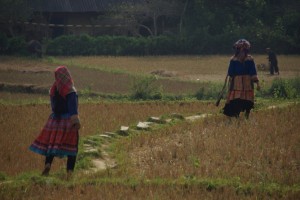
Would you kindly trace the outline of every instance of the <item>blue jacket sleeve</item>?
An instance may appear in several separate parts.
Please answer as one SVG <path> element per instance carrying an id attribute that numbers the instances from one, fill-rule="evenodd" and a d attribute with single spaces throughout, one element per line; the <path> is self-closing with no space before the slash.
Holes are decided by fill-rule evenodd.
<path id="1" fill-rule="evenodd" d="M 252 61 L 248 64 L 250 64 L 250 71 L 249 69 L 250 76 L 254 76 L 258 74 L 257 73 L 254 61 Z"/>
<path id="2" fill-rule="evenodd" d="M 50 96 L 51 109 L 53 113 L 55 109 L 54 110 L 55 107 L 54 102 L 54 98 Z"/>
<path id="3" fill-rule="evenodd" d="M 76 93 L 74 92 L 73 92 L 67 95 L 67 101 L 68 111 L 71 116 L 73 115 L 77 115 L 78 113 L 78 97 Z"/>
<path id="4" fill-rule="evenodd" d="M 232 60 L 231 59 L 228 69 L 228 75 L 231 77 L 235 76 L 234 75 L 234 65 Z"/>

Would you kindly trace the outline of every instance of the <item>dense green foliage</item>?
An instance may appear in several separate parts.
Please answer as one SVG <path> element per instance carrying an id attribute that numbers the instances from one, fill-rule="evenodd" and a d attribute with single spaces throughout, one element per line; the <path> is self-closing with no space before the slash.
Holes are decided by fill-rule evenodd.
<path id="1" fill-rule="evenodd" d="M 285 99 L 292 99 L 300 97 L 300 76 L 292 79 L 283 79 L 279 78 L 272 81 L 271 87 L 265 88 L 257 92 L 256 96 L 264 98 Z M 182 99 L 185 97 L 178 97 L 164 94 L 160 86 L 155 84 L 155 77 L 144 77 L 142 78 L 137 78 L 134 82 L 132 86 L 132 90 L 131 97 L 132 99 L 139 100 L 168 99 L 169 100 Z M 206 82 L 201 84 L 202 85 L 196 93 L 187 98 L 195 98 L 198 100 L 216 100 L 222 88 L 222 85 L 215 83 L 210 82 Z M 223 94 L 223 98 L 226 98 L 226 94 Z"/>
<path id="2" fill-rule="evenodd" d="M 3 54 L 10 54 L 8 55 L 19 54 L 25 55 L 27 54 L 26 49 L 26 42 L 24 37 L 19 37 L 21 36 L 9 38 L 4 34 L 0 33 L 0 53 Z"/>
<path id="3" fill-rule="evenodd" d="M 160 36 L 154 37 L 145 38 L 141 37 L 137 38 L 136 37 L 116 36 L 104 36 L 92 37 L 87 35 L 75 36 L 62 36 L 49 41 L 47 47 L 47 54 L 52 55 L 160 55 L 177 54 L 181 53 L 180 49 L 182 45 L 180 43 L 175 37 Z"/>
<path id="4" fill-rule="evenodd" d="M 250 0 L 242 1 L 230 0 L 226 1 L 214 0 L 190 0 L 188 6 L 188 13 L 186 14 L 185 23 L 186 24 L 184 36 L 191 43 L 195 43 L 193 51 L 200 53 L 224 53 L 232 45 L 234 41 L 240 38 L 247 38 L 252 44 L 252 51 L 258 53 L 262 53 L 266 47 L 272 47 L 278 53 L 295 53 L 300 51 L 300 30 L 299 26 L 300 18 L 300 2 L 296 0 L 280 0 L 276 1 L 270 0 Z"/>
<path id="5" fill-rule="evenodd" d="M 231 53 L 231 47 L 234 42 L 241 38 L 246 38 L 252 43 L 252 52 L 257 53 L 263 53 L 266 47 L 270 47 L 280 54 L 300 53 L 300 30 L 299 26 L 300 18 L 300 2 L 296 0 L 280 0 L 276 1 L 268 0 L 253 0 L 239 1 L 231 0 L 227 1 L 213 0 L 178 0 L 177 4 L 185 2 L 186 8 L 181 17 L 182 25 L 181 29 L 173 29 L 173 36 L 163 36 L 164 32 L 159 36 L 144 38 L 104 36 L 98 37 L 92 39 L 85 36 L 74 38 L 74 36 L 63 37 L 58 41 L 49 42 L 54 46 L 63 46 L 69 49 L 55 51 L 49 49 L 49 54 L 66 55 L 84 55 L 88 54 L 105 55 L 155 55 L 178 54 L 202 54 Z M 68 43 L 69 39 L 73 41 L 72 46 L 72 51 Z M 172 21 L 173 24 L 175 21 L 170 19 L 164 22 Z M 78 47 L 81 51 L 75 52 Z M 60 40 L 67 40 L 65 42 Z"/>
<path id="6" fill-rule="evenodd" d="M 274 79 L 270 87 L 262 89 L 261 91 L 257 91 L 256 96 L 264 98 L 286 99 L 290 99 L 299 98 L 300 96 L 300 77 L 295 77 L 297 78 L 287 79 L 281 79 L 283 78 Z M 207 85 L 205 84 L 199 89 L 195 95 L 195 97 L 199 100 L 206 100 L 217 99 L 218 95 L 221 90 L 221 85 L 220 85 L 213 83 L 207 83 Z M 222 96 L 225 98 L 225 95 Z"/>
<path id="7" fill-rule="evenodd" d="M 287 80 L 283 79 L 275 79 L 272 84 L 271 88 L 269 90 L 269 94 L 270 94 L 275 98 L 287 98 L 285 99 L 299 98 L 300 96 L 300 79 L 299 77 L 297 78 Z"/>
<path id="8" fill-rule="evenodd" d="M 157 85 L 155 85 L 155 78 L 154 76 L 151 76 L 147 77 L 136 77 L 134 81 L 133 82 L 131 89 L 132 90 L 131 94 L 131 98 L 133 99 L 140 100 L 145 100 L 152 99 L 150 100 L 156 99 L 154 100 L 162 99 L 163 96 L 161 87 Z"/>
<path id="9" fill-rule="evenodd" d="M 140 37 L 114 36 L 101 36 L 93 37 L 85 35 L 79 36 L 61 36 L 57 38 L 44 41 L 46 53 L 50 55 L 160 55 L 183 54 L 225 54 L 232 53 L 231 47 L 234 42 L 241 38 L 247 39 L 252 43 L 252 53 L 263 53 L 266 47 L 270 47 L 279 54 L 300 54 L 300 1 L 296 0 L 248 0 L 242 1 L 230 0 L 226 1 L 216 0 L 177 0 L 172 2 L 181 5 L 185 5 L 180 16 L 177 15 L 169 16 L 165 13 L 167 19 L 163 21 L 157 19 L 157 23 L 162 22 L 171 29 L 166 28 L 168 35 L 163 32 L 159 33 L 158 36 Z M 8 54 L 22 52 L 16 43 L 12 42 L 9 46 L 0 35 L 0 52 Z M 11 9 L 9 13 L 3 12 L 0 16 L 4 17 L 13 11 Z M 159 16 L 165 16 L 162 11 Z M 157 4 L 160 6 L 167 4 Z"/>

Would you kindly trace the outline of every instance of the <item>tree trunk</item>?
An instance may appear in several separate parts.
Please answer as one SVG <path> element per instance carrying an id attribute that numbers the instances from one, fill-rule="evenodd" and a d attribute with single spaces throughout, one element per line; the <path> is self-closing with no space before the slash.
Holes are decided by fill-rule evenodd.
<path id="1" fill-rule="evenodd" d="M 139 26 L 144 28 L 149 32 L 152 37 L 153 35 L 153 33 L 150 28 L 142 24 L 139 24 Z"/>
<path id="2" fill-rule="evenodd" d="M 158 33 L 157 28 L 157 23 L 156 19 L 157 21 L 156 17 L 156 13 L 154 11 L 153 18 L 153 24 L 154 28 L 153 26 L 154 30 L 154 35 L 157 36 L 157 31 Z"/>
<path id="3" fill-rule="evenodd" d="M 15 34 L 13 30 L 13 27 L 12 23 L 9 23 L 8 25 L 8 29 L 11 36 L 14 37 L 15 37 Z"/>
<path id="4" fill-rule="evenodd" d="M 187 8 L 188 2 L 190 0 L 186 0 L 182 13 L 180 18 L 179 33 L 182 34 L 183 23 L 183 19 Z"/>

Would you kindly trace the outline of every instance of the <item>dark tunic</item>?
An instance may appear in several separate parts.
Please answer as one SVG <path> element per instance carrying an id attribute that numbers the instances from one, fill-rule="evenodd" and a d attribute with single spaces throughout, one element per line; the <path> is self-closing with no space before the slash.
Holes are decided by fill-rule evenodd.
<path id="1" fill-rule="evenodd" d="M 254 89 L 253 82 L 258 82 L 256 67 L 253 58 L 249 55 L 244 62 L 240 62 L 235 56 L 230 61 L 228 70 L 228 74 L 231 80 L 228 93 L 226 102 L 223 113 L 228 116 L 234 117 L 238 117 L 241 112 L 246 110 L 248 113 L 253 108 L 254 102 Z"/>

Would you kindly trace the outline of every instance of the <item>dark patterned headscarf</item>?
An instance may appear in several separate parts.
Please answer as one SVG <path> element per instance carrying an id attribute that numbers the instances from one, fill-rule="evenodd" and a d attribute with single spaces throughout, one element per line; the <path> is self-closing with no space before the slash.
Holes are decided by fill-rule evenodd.
<path id="1" fill-rule="evenodd" d="M 240 50 L 238 51 L 244 50 L 244 49 L 249 51 L 251 46 L 250 42 L 244 39 L 242 39 L 238 40 L 237 42 L 235 42 L 233 46 L 235 50 Z"/>
<path id="2" fill-rule="evenodd" d="M 59 66 L 61 67 L 56 68 L 55 73 L 55 81 L 52 86 L 50 90 L 50 96 L 54 96 L 56 91 L 57 90 L 60 95 L 64 98 L 66 98 L 67 94 L 71 93 L 72 92 L 76 92 L 72 78 L 70 73 L 68 69 L 64 66 Z"/>
<path id="3" fill-rule="evenodd" d="M 238 40 L 238 41 L 234 43 L 233 47 L 235 50 L 235 57 L 237 57 L 239 61 L 244 61 L 246 57 L 247 57 L 251 46 L 249 41 L 248 41 L 244 39 L 242 39 Z"/>

